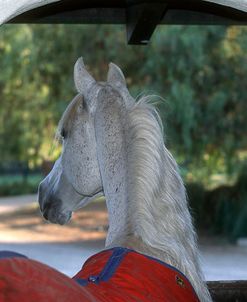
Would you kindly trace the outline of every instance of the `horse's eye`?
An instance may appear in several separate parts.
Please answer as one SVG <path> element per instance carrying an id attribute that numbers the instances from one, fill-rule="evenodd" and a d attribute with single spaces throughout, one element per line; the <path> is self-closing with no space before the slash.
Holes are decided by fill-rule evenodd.
<path id="1" fill-rule="evenodd" d="M 66 132 L 64 128 L 61 130 L 61 136 L 64 140 L 66 137 Z"/>

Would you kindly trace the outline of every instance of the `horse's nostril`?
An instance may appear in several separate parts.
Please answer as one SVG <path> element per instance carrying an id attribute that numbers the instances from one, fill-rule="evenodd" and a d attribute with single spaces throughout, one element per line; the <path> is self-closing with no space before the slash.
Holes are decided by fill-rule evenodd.
<path id="1" fill-rule="evenodd" d="M 43 215 L 43 216 L 47 221 L 48 219 L 48 211 L 46 210 L 44 210 Z"/>
<path id="2" fill-rule="evenodd" d="M 47 221 L 48 219 L 48 213 L 51 207 L 51 204 L 49 203 L 45 205 L 44 204 L 43 211 L 43 216 Z"/>

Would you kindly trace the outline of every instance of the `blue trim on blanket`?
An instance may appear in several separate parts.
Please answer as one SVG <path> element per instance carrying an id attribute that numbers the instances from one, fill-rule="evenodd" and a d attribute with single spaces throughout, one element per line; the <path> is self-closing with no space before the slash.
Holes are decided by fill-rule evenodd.
<path id="1" fill-rule="evenodd" d="M 74 279 L 78 284 L 82 286 L 85 286 L 90 282 L 86 279 Z"/>
<path id="2" fill-rule="evenodd" d="M 102 281 L 109 281 L 109 280 L 114 274 L 121 263 L 121 262 L 126 254 L 133 252 L 134 253 L 139 254 L 168 268 L 180 274 L 181 275 L 191 284 L 191 283 L 187 277 L 180 271 L 176 268 L 160 260 L 150 256 L 137 252 L 134 250 L 128 248 L 120 247 L 116 247 L 100 252 L 99 254 L 103 252 L 112 251 L 113 251 L 112 255 L 109 258 L 106 264 L 100 273 L 96 276 L 89 276 L 88 279 L 75 279 L 75 281 L 79 284 L 83 286 L 85 286 L 89 283 L 93 283 L 98 284 Z M 90 263 L 90 258 L 86 261 Z M 192 285 L 190 286 L 194 289 Z"/>
<path id="3" fill-rule="evenodd" d="M 129 251 L 128 249 L 120 247 L 114 249 L 112 254 L 110 258 L 108 260 L 105 266 L 99 275 L 98 274 L 99 281 L 107 281 L 112 277 L 119 266 L 124 257 Z"/>
<path id="4" fill-rule="evenodd" d="M 119 266 L 121 262 L 124 257 L 130 250 L 126 248 L 121 247 L 117 247 L 104 251 L 109 251 L 113 250 L 112 254 L 109 258 L 106 264 L 102 270 L 98 275 L 94 276 L 89 276 L 88 279 L 75 279 L 75 281 L 79 284 L 83 286 L 85 286 L 89 283 L 99 284 L 102 280 L 106 282 L 112 277 Z"/>
<path id="5" fill-rule="evenodd" d="M 142 253 L 140 253 L 132 249 L 127 248 L 123 248 L 129 252 L 132 252 L 143 256 L 153 261 L 157 262 L 162 265 L 169 268 L 170 269 L 180 274 L 190 283 L 191 283 L 185 275 L 179 270 L 175 267 L 162 261 L 163 260 L 160 260 L 151 256 L 146 255 Z M 113 249 L 115 249 L 114 247 Z"/>
<path id="6" fill-rule="evenodd" d="M 28 258 L 25 255 L 18 253 L 10 251 L 0 251 L 0 260 L 6 259 L 9 258 L 17 258 L 15 257 L 22 258 Z"/>

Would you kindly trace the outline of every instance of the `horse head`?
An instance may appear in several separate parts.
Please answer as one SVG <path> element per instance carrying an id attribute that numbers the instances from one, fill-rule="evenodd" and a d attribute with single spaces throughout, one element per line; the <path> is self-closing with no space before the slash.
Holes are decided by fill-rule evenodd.
<path id="1" fill-rule="evenodd" d="M 68 222 L 71 217 L 72 212 L 85 205 L 97 196 L 103 195 L 102 173 L 101 173 L 98 159 L 100 155 L 97 147 L 96 128 L 101 126 L 102 122 L 102 115 L 109 115 L 114 114 L 114 109 L 104 107 L 104 103 L 101 99 L 107 95 L 111 98 L 110 102 L 116 102 L 120 100 L 119 107 L 126 107 L 133 101 L 127 90 L 124 76 L 119 67 L 110 62 L 107 80 L 106 83 L 96 82 L 86 69 L 82 59 L 83 58 L 79 58 L 74 67 L 74 82 L 78 93 L 68 106 L 61 119 L 58 126 L 58 136 L 62 143 L 62 153 L 55 163 L 54 167 L 45 179 L 39 184 L 39 202 L 41 211 L 44 217 L 51 222 L 61 224 Z M 112 153 L 112 160 L 118 155 Z M 123 99 L 119 96 L 123 94 Z M 108 136 L 112 135 L 109 131 Z M 101 106 L 97 105 L 101 102 Z"/>

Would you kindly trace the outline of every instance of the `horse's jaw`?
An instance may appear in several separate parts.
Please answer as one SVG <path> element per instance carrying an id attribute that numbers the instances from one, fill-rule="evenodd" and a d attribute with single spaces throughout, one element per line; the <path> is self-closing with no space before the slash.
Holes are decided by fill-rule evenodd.
<path id="1" fill-rule="evenodd" d="M 91 196 L 83 196 L 83 197 L 79 203 L 73 210 L 73 212 L 78 210 L 84 207 L 90 203 L 90 202 L 95 200 L 97 198 L 104 196 L 103 191 L 99 191 L 101 192 L 98 192 Z"/>
<path id="2" fill-rule="evenodd" d="M 103 196 L 103 192 L 98 192 L 91 196 L 82 196 L 82 198 L 80 202 L 72 209 L 68 210 L 63 210 L 62 211 L 58 204 L 58 206 L 48 207 L 43 211 L 41 211 L 45 219 L 52 223 L 63 225 L 69 222 L 72 216 L 72 213 L 82 208 L 97 198 Z"/>

